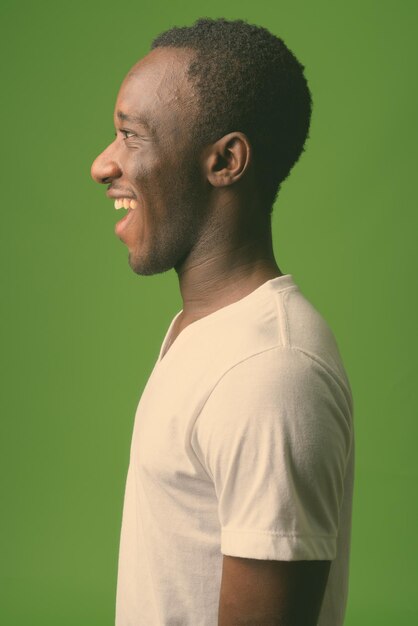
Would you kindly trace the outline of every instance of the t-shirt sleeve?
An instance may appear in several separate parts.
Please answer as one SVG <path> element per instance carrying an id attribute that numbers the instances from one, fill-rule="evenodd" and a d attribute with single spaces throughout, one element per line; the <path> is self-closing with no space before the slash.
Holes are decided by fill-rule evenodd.
<path id="1" fill-rule="evenodd" d="M 218 513 L 221 530 L 221 553 L 250 558 L 282 560 L 330 560 L 335 559 L 340 510 L 343 496 L 345 471 L 352 438 L 350 407 L 346 392 L 338 379 L 324 363 L 297 348 L 283 347 L 268 350 L 248 358 L 229 369 L 216 384 L 195 423 L 192 440 L 194 450 L 213 482 L 218 502 Z"/>

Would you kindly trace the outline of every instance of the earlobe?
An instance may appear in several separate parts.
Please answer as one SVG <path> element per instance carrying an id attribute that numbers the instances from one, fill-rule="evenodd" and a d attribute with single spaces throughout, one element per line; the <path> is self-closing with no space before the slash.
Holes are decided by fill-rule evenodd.
<path id="1" fill-rule="evenodd" d="M 219 187 L 231 185 L 241 179 L 245 174 L 248 169 L 252 155 L 250 142 L 245 134 L 237 131 L 228 134 L 224 136 L 212 145 L 207 160 L 207 177 L 210 183 L 214 186 Z"/>

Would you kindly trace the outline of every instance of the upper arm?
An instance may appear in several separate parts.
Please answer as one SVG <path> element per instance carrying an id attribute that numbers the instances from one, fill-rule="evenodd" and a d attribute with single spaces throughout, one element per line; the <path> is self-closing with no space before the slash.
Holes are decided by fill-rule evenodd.
<path id="1" fill-rule="evenodd" d="M 337 557 L 337 542 L 347 460 L 352 439 L 351 420 L 345 394 L 336 380 L 315 361 L 298 350 L 280 349 L 253 356 L 228 371 L 212 392 L 196 421 L 192 442 L 197 455 L 213 482 L 218 504 L 223 564 L 219 603 L 219 626 L 315 626 L 321 605 L 331 561 Z"/>
<path id="2" fill-rule="evenodd" d="M 330 561 L 282 561 L 253 559 L 224 555 L 219 604 L 218 626 L 316 626 L 330 567 Z"/>
<path id="3" fill-rule="evenodd" d="M 246 360 L 227 372 L 208 399 L 195 424 L 193 445 L 214 486 L 218 503 L 218 516 L 221 528 L 221 552 L 225 555 L 281 561 L 333 560 L 336 556 L 340 512 L 344 491 L 344 483 L 351 433 L 341 390 L 335 381 L 315 362 L 298 350 L 269 350 Z"/>

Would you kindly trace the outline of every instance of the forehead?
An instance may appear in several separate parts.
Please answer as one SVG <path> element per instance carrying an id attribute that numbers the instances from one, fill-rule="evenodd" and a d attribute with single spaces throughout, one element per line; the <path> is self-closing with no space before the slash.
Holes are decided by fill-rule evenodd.
<path id="1" fill-rule="evenodd" d="M 166 48 L 156 48 L 144 57 L 133 66 L 123 81 L 118 94 L 115 109 L 115 120 L 119 118 L 118 112 L 133 117 L 149 119 L 150 123 L 163 121 L 176 123 L 183 117 L 185 112 L 190 111 L 197 105 L 197 95 L 187 75 L 188 65 L 193 55 L 192 51 L 186 49 Z"/>

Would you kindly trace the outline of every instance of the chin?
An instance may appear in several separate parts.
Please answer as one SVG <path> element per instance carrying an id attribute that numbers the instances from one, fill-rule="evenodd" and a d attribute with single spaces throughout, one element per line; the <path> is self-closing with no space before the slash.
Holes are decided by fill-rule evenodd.
<path id="1" fill-rule="evenodd" d="M 136 275 L 149 276 L 159 274 L 170 270 L 173 268 L 173 264 L 167 263 L 161 263 L 161 260 L 152 259 L 140 259 L 136 257 L 133 257 L 132 253 L 129 253 L 128 262 L 130 267 Z"/>
<path id="2" fill-rule="evenodd" d="M 157 242 L 152 246 L 145 246 L 141 243 L 128 248 L 129 252 L 128 261 L 131 268 L 137 275 L 151 275 L 160 274 L 174 269 L 176 270 L 183 266 L 190 252 L 190 247 L 185 244 L 180 237 L 175 241 L 165 241 Z"/>

